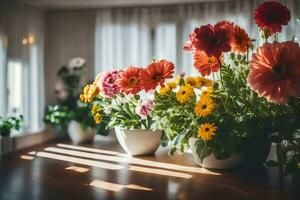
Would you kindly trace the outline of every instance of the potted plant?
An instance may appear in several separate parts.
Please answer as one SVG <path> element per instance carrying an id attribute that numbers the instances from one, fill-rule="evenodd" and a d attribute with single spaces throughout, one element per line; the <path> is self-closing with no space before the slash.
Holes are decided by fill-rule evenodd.
<path id="1" fill-rule="evenodd" d="M 69 136 L 73 143 L 79 143 L 88 142 L 92 141 L 97 130 L 99 134 L 107 134 L 107 130 L 104 129 L 103 126 L 99 126 L 94 122 L 92 114 L 86 114 L 91 108 L 91 104 L 78 101 L 78 99 L 82 89 L 82 76 L 84 73 L 85 64 L 85 60 L 81 58 L 72 58 L 67 66 L 63 66 L 58 72 L 59 80 L 55 88 L 55 94 L 56 94 L 58 103 L 54 105 L 49 105 L 46 109 L 46 113 L 44 119 L 46 123 L 51 125 L 61 132 L 65 132 L 67 130 Z"/>
<path id="2" fill-rule="evenodd" d="M 24 118 L 20 115 L 19 117 L 11 117 L 5 118 L 0 116 L 0 135 L 3 137 L 9 137 L 11 133 L 11 130 L 19 130 L 21 126 L 23 119 Z"/>
<path id="3" fill-rule="evenodd" d="M 177 150 L 185 150 L 191 148 L 196 162 L 204 167 L 222 169 L 233 168 L 244 162 L 250 165 L 259 165 L 266 159 L 270 146 L 272 135 L 279 135 L 279 141 L 289 136 L 289 141 L 294 144 L 292 149 L 296 150 L 295 143 L 295 134 L 299 128 L 299 115 L 300 73 L 298 65 L 300 49 L 299 44 L 292 41 L 278 43 L 276 33 L 281 31 L 282 25 L 287 24 L 290 18 L 290 13 L 286 7 L 277 2 L 268 2 L 262 4 L 255 13 L 255 20 L 262 30 L 262 36 L 266 41 L 252 56 L 249 62 L 249 58 L 253 42 L 244 29 L 228 21 L 221 21 L 214 25 L 208 24 L 195 29 L 189 36 L 189 40 L 184 46 L 184 50 L 191 51 L 194 56 L 194 65 L 203 77 L 180 78 L 178 89 L 167 86 L 155 94 L 155 104 L 154 113 L 160 118 L 161 126 L 165 128 L 166 133 L 173 148 L 172 153 Z M 272 23 L 266 19 L 269 15 L 264 13 L 273 13 L 271 9 L 277 9 L 280 21 Z M 287 157 L 282 156 L 283 152 L 282 145 L 277 145 L 278 158 L 285 163 Z M 299 162 L 299 151 L 293 155 L 293 167 L 295 168 Z M 282 122 L 289 124 L 293 123 L 293 127 L 288 129 L 289 134 L 281 130 L 287 127 Z M 213 81 L 202 78 L 209 75 L 213 77 Z M 268 43 L 273 35 L 274 43 Z M 283 165 L 277 162 L 272 162 L 273 165 Z"/>
<path id="4" fill-rule="evenodd" d="M 0 117 L 0 155 L 9 151 L 13 150 L 13 143 L 10 137 L 9 139 L 10 134 L 11 136 L 11 130 L 19 130 L 22 124 L 23 119 L 21 115 L 17 117 L 7 117 L 9 118 Z"/>
<path id="5" fill-rule="evenodd" d="M 159 146 L 162 133 L 162 131 L 156 128 L 156 122 L 152 117 L 153 100 L 151 96 L 158 85 L 163 85 L 166 79 L 171 78 L 174 71 L 174 67 L 172 63 L 165 60 L 158 61 L 154 61 L 145 68 L 139 67 L 129 67 L 123 70 L 115 70 L 113 71 L 100 73 L 96 78 L 94 83 L 86 86 L 80 97 L 83 102 L 92 102 L 93 104 L 92 113 L 97 124 L 101 122 L 103 118 L 107 118 L 109 122 L 107 127 L 112 128 L 114 127 L 118 141 L 128 155 L 141 155 L 154 153 Z"/>

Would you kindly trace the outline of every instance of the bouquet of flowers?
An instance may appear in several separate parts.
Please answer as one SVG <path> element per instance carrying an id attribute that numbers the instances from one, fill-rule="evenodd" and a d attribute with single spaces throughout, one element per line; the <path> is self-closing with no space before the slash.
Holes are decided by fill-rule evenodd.
<path id="1" fill-rule="evenodd" d="M 129 129 L 148 129 L 152 130 L 156 129 L 156 124 L 152 117 L 153 102 L 152 97 L 153 91 L 159 86 L 164 86 L 164 83 L 167 79 L 172 78 L 174 71 L 174 64 L 166 60 L 161 60 L 159 61 L 154 61 L 145 68 L 131 66 L 123 70 L 116 70 L 108 72 L 103 72 L 98 75 L 93 84 L 86 85 L 80 97 L 82 102 L 92 103 L 93 105 L 91 112 L 96 123 L 99 124 L 105 119 L 109 121 L 107 128 L 119 127 Z"/>
<path id="2" fill-rule="evenodd" d="M 164 128 L 173 147 L 173 152 L 178 149 L 184 152 L 188 147 L 188 139 L 197 137 L 197 153 L 201 160 L 212 154 L 218 159 L 224 159 L 233 154 L 242 154 L 252 162 L 256 162 L 252 154 L 254 144 L 265 144 L 262 146 L 269 146 L 271 141 L 275 141 L 277 144 L 278 161 L 272 161 L 267 163 L 289 169 L 286 171 L 299 171 L 299 161 L 300 97 L 300 49 L 299 44 L 294 41 L 278 42 L 278 34 L 290 19 L 290 12 L 286 7 L 277 2 L 265 2 L 259 6 L 255 12 L 255 20 L 260 29 L 265 43 L 255 50 L 253 43 L 246 31 L 236 24 L 224 20 L 213 25 L 209 24 L 196 28 L 189 36 L 188 40 L 182 49 L 192 52 L 194 56 L 194 65 L 202 77 L 180 77 L 177 86 L 172 82 L 155 94 L 155 115 L 162 118 L 160 126 Z M 206 76 L 212 76 L 214 81 L 202 78 Z M 264 158 L 260 158 L 259 161 L 266 159 L 267 152 Z M 257 145 L 255 149 L 262 153 Z"/>

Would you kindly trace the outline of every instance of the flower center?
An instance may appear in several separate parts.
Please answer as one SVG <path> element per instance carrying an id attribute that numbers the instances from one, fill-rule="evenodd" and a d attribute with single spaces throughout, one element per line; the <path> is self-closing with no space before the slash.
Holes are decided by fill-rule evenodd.
<path id="1" fill-rule="evenodd" d="M 278 64 L 276 65 L 272 68 L 272 72 L 277 75 L 281 75 L 286 72 L 286 70 L 284 66 Z"/>
<path id="2" fill-rule="evenodd" d="M 217 36 L 213 36 L 211 42 L 212 40 L 212 43 L 216 45 L 220 45 L 221 43 L 220 37 L 219 39 Z"/>
<path id="3" fill-rule="evenodd" d="M 208 56 L 207 59 L 207 63 L 211 64 L 215 63 L 215 57 L 213 56 Z"/>
<path id="4" fill-rule="evenodd" d="M 207 107 L 207 105 L 202 105 L 202 109 L 206 109 Z"/>
<path id="5" fill-rule="evenodd" d="M 113 78 L 109 78 L 108 81 L 109 84 L 113 84 L 114 82 Z"/>
<path id="6" fill-rule="evenodd" d="M 161 79 L 162 77 L 162 75 L 158 73 L 154 74 L 153 78 L 152 76 L 153 80 L 157 81 Z"/>
<path id="7" fill-rule="evenodd" d="M 182 91 L 181 93 L 182 95 L 186 94 L 186 91 Z"/>
<path id="8" fill-rule="evenodd" d="M 133 76 L 128 79 L 128 83 L 129 87 L 132 87 L 137 85 L 139 81 L 137 77 L 135 76 Z"/>
<path id="9" fill-rule="evenodd" d="M 205 130 L 207 133 L 210 129 L 209 128 L 205 128 Z"/>

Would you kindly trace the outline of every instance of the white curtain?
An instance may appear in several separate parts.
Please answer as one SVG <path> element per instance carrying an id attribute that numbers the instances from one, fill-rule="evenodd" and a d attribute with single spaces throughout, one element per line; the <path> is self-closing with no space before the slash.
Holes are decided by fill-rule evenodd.
<path id="1" fill-rule="evenodd" d="M 5 77 L 6 72 L 5 68 L 6 58 L 6 47 L 5 42 L 6 44 L 6 39 L 4 35 L 0 29 L 0 105 L 4 105 L 3 106 L 0 106 L 0 116 L 4 116 L 6 111 L 5 109 L 6 101 L 6 94 L 5 96 L 6 90 L 6 75 Z"/>
<path id="2" fill-rule="evenodd" d="M 44 67 L 43 58 L 44 54 L 43 50 L 44 42 L 44 17 L 43 12 L 24 4 L 14 0 L 15 1 L 5 1 L 5 2 L 0 9 L 1 18 L 0 27 L 0 32 L 2 29 L 2 33 L 0 36 L 0 63 L 1 67 L 0 82 L 1 91 L 0 96 L 0 116 L 6 116 L 11 115 L 13 111 L 9 97 L 9 92 L 8 88 L 15 88 L 10 86 L 14 84 L 20 84 L 21 89 L 21 93 L 14 96 L 20 97 L 21 107 L 18 111 L 24 118 L 24 125 L 23 127 L 25 132 L 34 132 L 43 128 L 44 96 Z M 12 63 L 17 63 L 21 68 L 21 75 L 14 77 L 13 74 L 8 73 L 13 65 Z M 15 83 L 10 80 L 7 80 L 12 77 L 17 80 Z M 32 42 L 29 42 L 29 37 L 31 37 Z M 24 39 L 26 39 L 27 43 L 24 43 Z"/>
<path id="3" fill-rule="evenodd" d="M 234 22 L 245 28 L 252 38 L 258 39 L 258 30 L 253 19 L 253 13 L 255 9 L 263 0 L 236 0 L 238 1 L 216 2 L 211 2 L 195 4 L 161 7 L 149 7 L 102 9 L 97 10 L 96 22 L 95 45 L 95 74 L 107 70 L 118 68 L 123 68 L 130 65 L 144 66 L 153 59 L 170 59 L 176 66 L 177 73 L 185 73 L 191 75 L 198 74 L 194 68 L 191 54 L 183 51 L 182 47 L 187 38 L 189 33 L 195 28 L 203 24 L 214 23 L 220 20 L 226 19 Z M 292 19 L 282 33 L 279 38 L 283 40 L 290 39 L 295 35 L 300 37 L 300 26 L 296 23 L 296 18 L 300 17 L 300 2 L 297 0 L 285 0 L 281 2 L 287 6 L 291 11 Z"/>

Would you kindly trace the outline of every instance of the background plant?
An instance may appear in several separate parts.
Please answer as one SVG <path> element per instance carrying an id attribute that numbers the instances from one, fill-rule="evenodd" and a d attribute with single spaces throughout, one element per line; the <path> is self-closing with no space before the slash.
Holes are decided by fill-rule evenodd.
<path id="1" fill-rule="evenodd" d="M 93 105 L 89 102 L 83 103 L 78 100 L 83 86 L 82 76 L 84 75 L 85 63 L 84 59 L 80 58 L 74 58 L 70 60 L 69 64 L 61 67 L 57 74 L 60 81 L 60 86 L 56 87 L 55 91 L 57 99 L 57 104 L 49 105 L 46 109 L 44 120 L 47 123 L 55 127 L 60 128 L 65 128 L 71 120 L 75 120 L 80 123 L 83 129 L 90 127 L 97 128 L 99 134 L 106 134 L 109 132 L 104 128 L 105 120 L 101 126 L 95 123 L 92 113 L 90 111 Z"/>
<path id="2" fill-rule="evenodd" d="M 23 117 L 21 116 L 17 116 L 19 117 L 7 117 L 9 118 L 0 117 L 0 134 L 2 137 L 6 137 L 10 135 L 12 129 L 13 130 L 19 130 L 21 128 L 23 120 Z"/>

